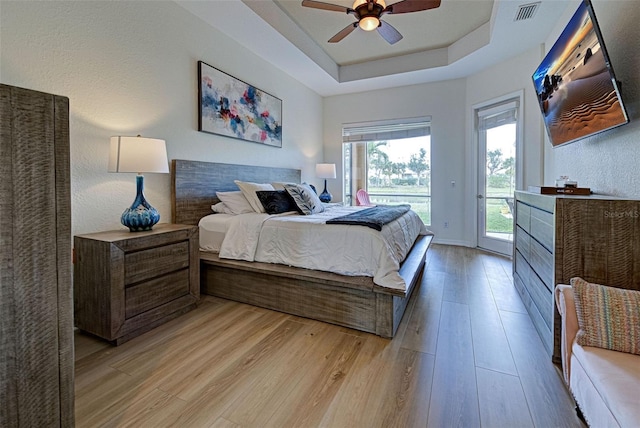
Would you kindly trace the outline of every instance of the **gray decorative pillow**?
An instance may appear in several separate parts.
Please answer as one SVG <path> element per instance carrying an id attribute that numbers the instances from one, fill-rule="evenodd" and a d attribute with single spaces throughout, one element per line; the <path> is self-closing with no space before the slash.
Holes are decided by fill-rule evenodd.
<path id="1" fill-rule="evenodd" d="M 319 213 L 324 211 L 324 207 L 322 203 L 315 192 L 311 189 L 309 185 L 303 183 L 294 185 L 289 184 L 285 184 L 284 188 L 293 199 L 299 210 L 303 214 L 307 215 Z"/>
<path id="2" fill-rule="evenodd" d="M 294 211 L 298 212 L 298 208 L 290 195 L 284 190 L 276 190 L 272 191 L 255 191 L 267 214 L 276 214 Z"/>

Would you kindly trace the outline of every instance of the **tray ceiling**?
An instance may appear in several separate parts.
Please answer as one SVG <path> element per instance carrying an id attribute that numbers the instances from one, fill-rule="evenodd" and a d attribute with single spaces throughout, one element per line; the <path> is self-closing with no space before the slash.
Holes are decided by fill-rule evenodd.
<path id="1" fill-rule="evenodd" d="M 351 15 L 302 7 L 301 0 L 177 0 L 177 4 L 232 38 L 252 52 L 268 61 L 321 95 L 326 96 L 452 79 L 468 76 L 490 66 L 542 45 L 566 10 L 576 6 L 575 0 L 443 0 L 437 9 L 397 15 L 386 15 L 382 18 L 393 25 L 405 37 L 396 44 L 388 45 L 377 32 L 367 32 L 357 29 L 337 44 L 328 44 L 327 40 L 355 19 Z M 521 7 L 538 3 L 529 19 L 516 20 Z M 325 2 L 351 6 L 352 2 L 347 0 L 320 0 Z M 388 5 L 397 2 L 389 0 Z"/>
<path id="2" fill-rule="evenodd" d="M 390 58 L 412 53 L 447 47 L 490 21 L 494 0 L 484 0 L 463 1 L 457 0 L 442 0 L 440 7 L 431 10 L 395 15 L 385 14 L 381 19 L 392 25 L 403 35 L 403 39 L 393 45 L 388 44 L 376 31 L 367 32 L 358 28 L 339 43 L 326 43 L 332 36 L 349 24 L 355 22 L 353 15 L 301 7 L 301 0 L 275 0 L 276 4 L 304 31 L 339 65 L 347 65 L 385 58 Z M 348 7 L 353 6 L 353 1 L 346 0 L 321 0 L 323 1 Z M 397 3 L 397 1 L 391 0 L 387 4 Z"/>

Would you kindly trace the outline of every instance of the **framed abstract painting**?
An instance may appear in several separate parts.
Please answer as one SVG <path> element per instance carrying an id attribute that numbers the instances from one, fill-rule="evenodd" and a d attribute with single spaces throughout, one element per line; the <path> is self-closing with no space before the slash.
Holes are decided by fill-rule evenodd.
<path id="1" fill-rule="evenodd" d="M 199 119 L 198 130 L 204 132 L 240 139 L 276 147 L 282 147 L 282 100 L 219 70 L 199 60 L 198 65 L 198 80 L 199 84 L 198 97 Z"/>

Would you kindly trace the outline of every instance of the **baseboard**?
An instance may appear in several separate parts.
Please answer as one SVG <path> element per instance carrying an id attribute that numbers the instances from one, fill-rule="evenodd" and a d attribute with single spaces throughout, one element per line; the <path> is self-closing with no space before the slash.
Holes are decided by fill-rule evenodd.
<path id="1" fill-rule="evenodd" d="M 452 245 L 456 246 L 475 247 L 471 242 L 467 241 L 452 240 L 444 239 L 440 239 L 436 237 L 435 236 L 432 242 L 433 244 Z"/>

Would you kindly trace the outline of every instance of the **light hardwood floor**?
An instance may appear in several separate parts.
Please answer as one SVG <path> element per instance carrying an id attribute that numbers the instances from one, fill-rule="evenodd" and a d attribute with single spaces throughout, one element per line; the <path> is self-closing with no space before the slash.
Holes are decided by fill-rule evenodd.
<path id="1" fill-rule="evenodd" d="M 198 309 L 115 348 L 83 334 L 76 334 L 76 425 L 80 427 L 436 427 L 582 427 L 557 369 L 550 361 L 512 284 L 511 260 L 469 248 L 433 245 L 427 255 L 427 265 L 420 287 L 413 296 L 396 337 L 391 340 L 319 322 L 206 296 Z"/>

